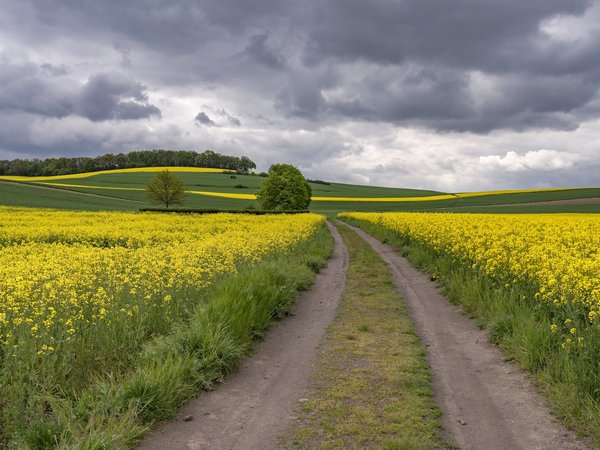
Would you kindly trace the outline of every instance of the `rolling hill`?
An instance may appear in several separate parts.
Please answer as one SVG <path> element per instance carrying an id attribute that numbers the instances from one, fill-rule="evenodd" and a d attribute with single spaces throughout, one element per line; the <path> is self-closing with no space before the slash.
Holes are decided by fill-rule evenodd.
<path id="1" fill-rule="evenodd" d="M 600 188 L 516 190 L 456 193 L 446 193 L 437 191 L 369 186 L 334 183 L 312 182 L 313 198 L 311 210 L 331 215 L 341 211 L 448 211 L 481 212 L 600 212 Z M 132 210 L 150 206 L 145 191 L 146 185 L 155 172 L 164 169 L 159 167 L 137 168 L 48 177 L 0 176 L 0 204 L 8 205 L 93 210 Z M 184 207 L 240 209 L 256 204 L 255 194 L 264 178 L 254 174 L 244 175 L 218 169 L 169 167 L 185 182 L 189 193 Z"/>

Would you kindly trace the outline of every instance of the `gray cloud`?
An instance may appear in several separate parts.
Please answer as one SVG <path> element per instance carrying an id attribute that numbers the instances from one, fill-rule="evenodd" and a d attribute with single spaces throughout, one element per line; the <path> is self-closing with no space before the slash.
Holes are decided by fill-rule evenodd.
<path id="1" fill-rule="evenodd" d="M 238 127 L 242 126 L 241 120 L 239 118 L 235 117 L 230 114 L 224 109 L 221 109 L 217 111 L 218 114 L 226 119 L 231 126 Z"/>
<path id="2" fill-rule="evenodd" d="M 195 122 L 196 122 L 203 125 L 210 126 L 216 126 L 217 124 L 212 120 L 210 118 L 205 112 L 199 112 L 195 117 Z"/>
<path id="3" fill-rule="evenodd" d="M 79 98 L 78 109 L 83 116 L 93 121 L 116 120 L 132 120 L 161 115 L 161 111 L 155 106 L 147 103 L 148 99 L 145 86 L 138 82 L 123 77 L 102 74 L 91 77 L 83 87 Z"/>
<path id="4" fill-rule="evenodd" d="M 93 75 L 83 86 L 70 76 L 67 68 L 54 66 L 47 63 L 36 65 L 31 63 L 20 65 L 12 65 L 6 61 L 0 64 L 0 83 L 3 87 L 0 91 L 0 110 L 27 113 L 54 118 L 63 118 L 70 115 L 79 115 L 95 122 L 107 120 L 132 120 L 162 115 L 156 106 L 149 104 L 145 86 L 140 83 L 122 76 L 103 74 Z"/>
<path id="5" fill-rule="evenodd" d="M 260 63 L 274 69 L 281 69 L 285 67 L 285 60 L 281 54 L 273 48 L 268 41 L 269 34 L 265 33 L 250 36 L 247 46 L 245 50 L 246 54 Z"/>
<path id="6" fill-rule="evenodd" d="M 435 62 L 463 69 L 489 70 L 494 72 L 535 67 L 541 61 L 551 59 L 556 63 L 557 59 L 550 51 L 542 52 L 539 48 L 539 27 L 544 20 L 559 15 L 582 14 L 592 3 L 587 0 L 534 0 L 530 1 L 510 0 L 483 2 L 476 0 L 456 0 L 450 6 L 443 0 L 407 0 L 400 2 L 385 0 L 375 0 L 367 3 L 359 0 L 331 0 L 313 3 L 306 58 L 311 61 L 318 61 L 330 57 L 353 61 L 357 58 L 383 64 L 398 64 L 406 61 Z"/>
<path id="7" fill-rule="evenodd" d="M 51 117 L 64 117 L 73 113 L 74 109 L 75 96 L 70 87 L 65 85 L 60 78 L 63 74 L 60 70 L 56 71 L 53 66 L 47 64 L 43 67 L 32 64 L 12 65 L 7 62 L 0 61 L 0 110 L 18 112 L 24 112 Z"/>

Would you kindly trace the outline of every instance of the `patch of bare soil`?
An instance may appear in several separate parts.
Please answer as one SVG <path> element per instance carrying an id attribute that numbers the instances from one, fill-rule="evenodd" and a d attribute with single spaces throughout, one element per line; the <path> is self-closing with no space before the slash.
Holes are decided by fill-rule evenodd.
<path id="1" fill-rule="evenodd" d="M 505 361 L 500 350 L 489 342 L 484 332 L 462 313 L 460 308 L 449 304 L 426 275 L 413 268 L 410 263 L 391 248 L 359 229 L 352 227 L 387 262 L 396 285 L 406 303 L 419 335 L 427 350 L 429 363 L 432 371 L 434 395 L 443 413 L 442 421 L 448 441 L 464 449 L 506 450 L 586 449 L 585 445 L 553 418 L 547 406 L 525 374 L 514 364 Z"/>
<path id="2" fill-rule="evenodd" d="M 326 267 L 319 273 L 311 290 L 303 293 L 297 298 L 291 315 L 278 323 L 268 332 L 253 356 L 243 361 L 238 370 L 226 379 L 224 384 L 190 402 L 181 408 L 175 420 L 165 423 L 149 435 L 140 443 L 139 449 L 147 450 L 156 449 L 276 449 L 278 436 L 287 430 L 293 419 L 293 412 L 308 388 L 308 378 L 316 358 L 317 348 L 327 328 L 334 318 L 345 286 L 345 276 L 348 265 L 347 251 L 337 230 L 328 224 L 335 240 L 335 250 Z"/>

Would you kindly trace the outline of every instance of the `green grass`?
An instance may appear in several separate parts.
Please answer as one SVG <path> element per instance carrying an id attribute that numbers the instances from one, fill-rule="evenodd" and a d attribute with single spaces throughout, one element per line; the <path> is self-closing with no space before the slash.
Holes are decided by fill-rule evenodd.
<path id="1" fill-rule="evenodd" d="M 445 444 L 440 436 L 439 410 L 432 400 L 429 372 L 424 353 L 407 313 L 406 308 L 393 285 L 386 265 L 372 249 L 355 233 L 343 227 L 340 231 L 349 250 L 350 262 L 346 288 L 337 318 L 328 331 L 320 350 L 311 390 L 294 427 L 282 440 L 282 446 L 289 448 L 313 448 L 330 449 L 361 448 L 416 449 L 439 448 Z"/>
<path id="2" fill-rule="evenodd" d="M 145 203 L 133 203 L 114 196 L 104 197 L 83 196 L 66 191 L 48 190 L 41 189 L 22 184 L 19 185 L 7 183 L 0 181 L 0 205 L 63 209 L 86 210 L 136 210 Z"/>
<path id="3" fill-rule="evenodd" d="M 513 286 L 507 288 L 446 256 L 437 254 L 425 245 L 412 242 L 409 246 L 403 238 L 391 231 L 374 224 L 352 220 L 347 220 L 381 240 L 395 247 L 417 267 L 431 274 L 435 274 L 445 294 L 451 302 L 458 304 L 486 330 L 491 340 L 501 348 L 509 359 L 514 360 L 524 369 L 530 372 L 541 391 L 547 397 L 554 412 L 568 428 L 576 430 L 579 434 L 591 437 L 596 447 L 600 447 L 600 340 L 600 333 L 585 321 L 575 324 L 578 335 L 589 344 L 579 351 L 577 347 L 562 349 L 560 335 L 551 331 L 551 325 L 555 321 L 553 307 L 534 300 L 534 289 L 530 286 Z"/>
<path id="4" fill-rule="evenodd" d="M 7 367 L 0 371 L 0 448 L 50 448 L 109 449 L 132 448 L 140 437 L 152 424 L 172 416 L 179 404 L 211 387 L 235 366 L 241 357 L 249 352 L 253 342 L 272 322 L 286 313 L 299 290 L 306 290 L 311 286 L 315 273 L 323 266 L 332 249 L 332 238 L 324 225 L 313 238 L 285 255 L 271 255 L 260 262 L 239 267 L 238 273 L 221 277 L 207 289 L 186 292 L 185 298 L 188 312 L 173 324 L 164 324 L 159 311 L 143 316 L 146 322 L 156 321 L 159 327 L 140 340 L 133 323 L 117 340 L 126 350 L 127 357 L 113 349 L 91 354 L 81 353 L 72 355 L 80 367 L 83 358 L 88 358 L 86 377 L 75 377 L 80 371 L 74 366 L 42 368 L 38 366 Z M 69 384 L 55 381 L 65 375 L 70 377 Z M 104 362 L 113 357 L 112 365 Z M 96 338 L 102 343 L 103 335 Z"/>
<path id="5" fill-rule="evenodd" d="M 516 204 L 513 206 L 491 205 L 485 206 L 471 206 L 443 209 L 439 212 L 476 213 L 509 214 L 522 214 L 575 213 L 600 213 L 600 203 L 595 204 L 567 205 L 520 205 Z"/>
<path id="6" fill-rule="evenodd" d="M 596 204 L 585 205 L 501 206 L 509 204 L 596 197 L 600 197 L 600 188 L 590 188 L 543 192 L 529 192 L 517 194 L 505 194 L 422 202 L 364 202 L 312 201 L 311 210 L 332 217 L 343 211 L 437 211 L 476 212 L 558 212 L 600 212 L 600 206 Z M 137 201 L 143 206 L 150 206 L 145 192 L 107 189 L 113 187 L 143 189 L 155 173 L 112 173 L 83 178 L 57 180 L 55 183 L 108 188 L 102 189 L 56 186 L 57 189 L 96 194 L 107 198 L 102 199 L 70 194 L 61 195 L 58 191 L 48 191 L 38 194 L 39 190 L 23 189 L 0 182 L 0 204 L 9 205 L 95 210 L 104 209 L 136 209 L 141 206 L 110 198 Z M 254 194 L 265 178 L 255 175 L 188 172 L 178 172 L 177 176 L 181 178 L 189 190 L 242 194 Z M 414 197 L 444 194 L 438 191 L 356 185 L 337 183 L 325 184 L 311 183 L 314 197 Z M 230 199 L 198 195 L 189 195 L 183 206 L 193 208 L 205 208 L 242 209 L 249 206 L 258 206 L 255 200 Z M 235 188 L 236 184 L 248 187 L 243 189 Z"/>

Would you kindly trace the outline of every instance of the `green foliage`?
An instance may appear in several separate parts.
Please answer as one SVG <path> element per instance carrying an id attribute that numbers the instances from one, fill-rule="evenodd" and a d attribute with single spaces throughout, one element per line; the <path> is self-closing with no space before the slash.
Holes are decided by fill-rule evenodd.
<path id="1" fill-rule="evenodd" d="M 182 181 L 167 170 L 163 170 L 154 177 L 147 186 L 147 193 L 151 202 L 164 204 L 167 209 L 171 205 L 177 205 L 183 203 L 184 199 L 186 195 L 185 190 L 185 186 Z"/>
<path id="2" fill-rule="evenodd" d="M 65 157 L 28 160 L 24 159 L 8 160 L 0 160 L 0 175 L 46 176 L 63 175 L 104 170 L 143 167 L 178 166 L 220 168 L 246 172 L 257 167 L 255 163 L 246 156 L 239 157 L 224 155 L 208 150 L 201 153 L 185 150 L 161 150 L 145 150 L 114 154 L 110 153 L 95 157 Z"/>
<path id="3" fill-rule="evenodd" d="M 307 209 L 311 200 L 312 190 L 308 182 L 297 168 L 289 164 L 275 164 L 270 167 L 268 177 L 262 184 L 257 193 L 257 198 L 262 209 L 267 210 L 300 210 Z"/>

